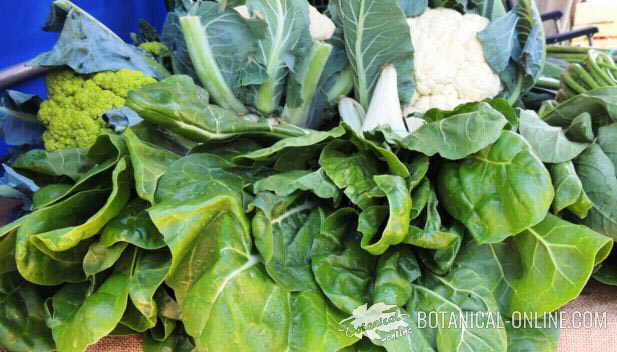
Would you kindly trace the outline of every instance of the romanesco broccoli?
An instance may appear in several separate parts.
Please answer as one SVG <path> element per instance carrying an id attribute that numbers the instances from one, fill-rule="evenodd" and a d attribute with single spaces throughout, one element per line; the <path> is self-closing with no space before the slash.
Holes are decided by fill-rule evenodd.
<path id="1" fill-rule="evenodd" d="M 170 52 L 167 46 L 166 47 L 163 43 L 156 41 L 152 41 L 148 42 L 145 42 L 139 45 L 139 48 L 155 56 L 156 57 L 163 57 L 171 54 L 170 53 Z"/>
<path id="2" fill-rule="evenodd" d="M 67 69 L 51 72 L 46 78 L 48 89 L 49 100 L 42 103 L 39 112 L 39 119 L 46 127 L 43 137 L 45 149 L 52 151 L 75 147 L 86 148 L 91 146 L 99 135 L 111 132 L 102 116 L 108 110 L 124 106 L 129 91 L 157 82 L 154 78 L 149 77 L 140 72 L 123 69 L 116 72 L 103 72 L 92 75 L 79 75 Z"/>

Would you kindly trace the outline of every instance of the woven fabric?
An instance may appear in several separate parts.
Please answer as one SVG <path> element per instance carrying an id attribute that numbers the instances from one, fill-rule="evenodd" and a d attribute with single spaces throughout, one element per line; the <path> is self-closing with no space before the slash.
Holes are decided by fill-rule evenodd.
<path id="1" fill-rule="evenodd" d="M 119 337 L 108 337 L 104 338 L 96 344 L 88 348 L 87 352 L 143 352 L 142 341 L 141 337 L 137 335 L 133 336 Z"/>

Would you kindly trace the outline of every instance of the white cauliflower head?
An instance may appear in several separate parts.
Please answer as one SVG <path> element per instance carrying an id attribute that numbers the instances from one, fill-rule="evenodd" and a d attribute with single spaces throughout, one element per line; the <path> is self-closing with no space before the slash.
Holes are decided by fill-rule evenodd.
<path id="1" fill-rule="evenodd" d="M 408 19 L 414 48 L 414 65 L 416 85 L 416 91 L 411 104 L 405 108 L 405 112 L 425 112 L 432 108 L 438 108 L 444 110 L 451 110 L 461 104 L 478 101 L 497 96 L 503 88 L 498 76 L 486 62 L 481 44 L 477 37 L 478 32 L 482 31 L 490 22 L 484 17 L 473 14 L 467 14 L 463 15 L 453 9 L 438 8 L 426 10 L 421 16 Z"/>

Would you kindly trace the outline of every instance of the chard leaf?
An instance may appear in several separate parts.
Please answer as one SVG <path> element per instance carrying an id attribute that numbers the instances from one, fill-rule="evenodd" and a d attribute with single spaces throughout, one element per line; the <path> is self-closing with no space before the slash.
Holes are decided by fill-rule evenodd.
<path id="1" fill-rule="evenodd" d="M 106 247 L 110 247 L 122 242 L 125 242 L 146 250 L 155 250 L 165 247 L 165 243 L 162 236 L 151 220 L 146 210 L 148 203 L 140 199 L 136 199 L 129 202 L 127 206 L 122 210 L 120 214 L 109 222 L 102 231 L 99 241 L 100 246 Z"/>
<path id="2" fill-rule="evenodd" d="M 287 335 L 279 332 L 289 330 L 289 306 L 288 293 L 271 281 L 257 257 L 251 254 L 250 224 L 244 213 L 241 202 L 238 198 L 222 193 L 190 200 L 178 205 L 169 202 L 156 205 L 148 211 L 164 237 L 172 253 L 171 269 L 166 282 L 174 291 L 182 312 L 182 319 L 187 331 L 194 339 L 197 349 L 205 350 L 216 349 L 222 346 L 234 351 L 287 350 Z M 260 326 L 257 332 L 252 326 Z"/>
<path id="3" fill-rule="evenodd" d="M 368 208 L 362 212 L 359 219 L 358 230 L 362 234 L 361 247 L 365 250 L 374 255 L 381 255 L 387 250 L 389 246 L 401 243 L 405 238 L 409 230 L 410 216 L 412 201 L 410 193 L 403 178 L 398 176 L 388 175 L 380 175 L 373 178 L 375 183 L 380 190 L 384 192 L 388 200 L 388 207 L 374 206 Z M 385 219 L 387 212 L 390 213 L 382 233 L 380 225 Z"/>
<path id="4" fill-rule="evenodd" d="M 155 146 L 145 141 L 142 141 L 133 130 L 129 128 L 124 133 L 125 140 L 127 145 L 132 165 L 136 191 L 141 198 L 154 204 L 154 197 L 159 180 L 174 161 L 180 158 L 177 154 Z"/>
<path id="5" fill-rule="evenodd" d="M 158 307 L 154 299 L 155 293 L 163 283 L 168 274 L 171 263 L 171 256 L 168 249 L 163 249 L 156 251 L 137 251 L 135 263 L 129 282 L 129 296 L 132 303 L 140 315 L 144 317 L 148 322 L 148 329 L 153 327 L 156 323 L 158 312 Z"/>
<path id="6" fill-rule="evenodd" d="M 439 195 L 448 213 L 465 225 L 478 243 L 496 243 L 542 221 L 546 215 L 553 200 L 554 194 L 549 172 L 531 150 L 531 146 L 521 136 L 505 130 L 495 144 L 460 162 L 450 162 L 443 165 L 439 175 Z"/>
<path id="7" fill-rule="evenodd" d="M 612 246 L 610 239 L 583 226 L 573 224 L 549 214 L 541 223 L 501 243 L 484 245 L 479 245 L 470 241 L 465 245 L 456 261 L 456 265 L 468 268 L 483 276 L 494 295 L 498 300 L 501 313 L 505 316 L 510 316 L 513 311 L 536 313 L 540 316 L 554 311 L 577 297 L 591 276 L 594 267 L 606 258 Z"/>
<path id="8" fill-rule="evenodd" d="M 85 351 L 88 346 L 95 343 L 100 339 L 108 335 L 120 321 L 127 306 L 130 265 L 121 265 L 94 293 L 88 294 L 88 284 L 74 284 L 64 285 L 54 296 L 51 304 L 54 311 L 48 319 L 48 326 L 50 326 L 57 349 L 61 351 L 73 351 L 78 352 Z M 104 319 L 100 316 L 104 312 Z"/>
<path id="9" fill-rule="evenodd" d="M 412 283 L 421 276 L 420 267 L 413 252 L 409 248 L 403 247 L 390 248 L 384 255 L 379 257 L 376 271 L 374 292 L 373 295 L 373 303 L 382 303 L 402 307 L 407 304 L 412 294 Z"/>
<path id="10" fill-rule="evenodd" d="M 33 150 L 19 156 L 12 165 L 13 168 L 30 173 L 42 174 L 55 177 L 64 176 L 68 177 L 76 182 L 82 177 L 94 166 L 94 162 L 88 156 L 86 150 L 77 148 L 72 149 L 66 149 L 52 152 L 39 149 Z"/>
<path id="11" fill-rule="evenodd" d="M 271 191 L 282 197 L 288 196 L 299 190 L 310 192 L 321 198 L 327 199 L 330 198 L 337 200 L 341 194 L 338 189 L 327 176 L 322 168 L 318 170 L 313 172 L 305 170 L 294 170 L 280 173 L 267 177 L 256 182 L 253 186 L 253 191 L 257 193 L 265 191 Z"/>
<path id="12" fill-rule="evenodd" d="M 31 243 L 42 251 L 48 251 L 59 252 L 66 251 L 76 246 L 81 242 L 94 236 L 112 219 L 121 213 L 127 203 L 130 196 L 130 177 L 126 159 L 122 159 L 117 165 L 112 176 L 113 187 L 111 193 L 104 204 L 98 211 L 82 224 L 63 228 L 54 228 L 53 230 L 34 234 L 29 239 Z"/>
<path id="13" fill-rule="evenodd" d="M 418 151 L 426 155 L 431 156 L 438 154 L 444 158 L 451 160 L 458 160 L 477 152 L 495 142 L 500 136 L 503 129 L 507 122 L 503 115 L 486 103 L 480 103 L 477 108 L 471 111 L 450 115 L 442 119 L 427 123 L 401 141 L 399 142 L 403 148 L 414 151 Z"/>
<path id="14" fill-rule="evenodd" d="M 573 159 L 581 153 L 589 145 L 586 143 L 580 143 L 569 141 L 563 130 L 559 127 L 552 126 L 539 118 L 535 112 L 528 110 L 519 110 L 520 122 L 520 133 L 531 145 L 535 154 L 545 163 L 561 163 L 569 161 Z"/>
<path id="15" fill-rule="evenodd" d="M 42 134 L 44 130 L 43 126 L 38 122 L 37 115 L 40 105 L 42 101 L 39 97 L 11 90 L 7 90 L 7 95 L 0 99 L 0 138 L 4 140 L 7 145 L 14 146 L 29 145 L 36 146 L 42 144 Z"/>
<path id="16" fill-rule="evenodd" d="M 422 263 L 428 267 L 433 273 L 440 275 L 445 275 L 449 273 L 460 250 L 463 240 L 464 232 L 464 228 L 461 224 L 456 224 L 449 228 L 445 233 L 457 236 L 457 238 L 446 248 L 434 250 L 423 250 L 419 252 L 419 255 L 422 260 Z"/>
<path id="17" fill-rule="evenodd" d="M 17 271 L 15 260 L 15 244 L 16 236 L 11 235 L 9 236 L 0 237 L 0 275 L 1 275 L 15 271 Z"/>
<path id="18" fill-rule="evenodd" d="M 86 276 L 91 277 L 110 268 L 118 261 L 129 244 L 121 242 L 111 246 L 106 246 L 102 245 L 98 242 L 94 242 L 89 248 L 83 259 L 83 271 Z"/>
<path id="19" fill-rule="evenodd" d="M 410 102 L 414 90 L 413 73 L 413 51 L 411 36 L 405 15 L 399 5 L 398 0 L 336 0 L 336 11 L 343 25 L 345 44 L 347 55 L 354 72 L 356 98 L 365 109 L 367 109 L 379 76 L 382 67 L 387 64 L 395 65 L 398 75 L 398 90 L 402 104 L 406 104 Z"/>
<path id="20" fill-rule="evenodd" d="M 542 118 L 551 125 L 566 128 L 572 125 L 573 121 L 582 114 L 587 113 L 591 116 L 594 127 L 602 126 L 617 121 L 617 87 L 604 87 L 585 92 L 576 96 L 561 103 L 552 111 Z"/>
<path id="21" fill-rule="evenodd" d="M 87 74 L 105 71 L 117 71 L 121 69 L 128 69 L 136 71 L 140 71 L 149 76 L 161 78 L 169 74 L 164 68 L 157 63 L 155 59 L 139 49 L 126 43 L 108 28 L 69 0 L 56 0 L 52 5 L 52 9 L 44 30 L 51 32 L 61 32 L 59 40 L 51 51 L 39 55 L 30 64 L 40 66 L 68 66 L 76 72 L 83 74 Z"/>
<path id="22" fill-rule="evenodd" d="M 505 326 L 508 336 L 508 352 L 526 352 L 532 350 L 538 352 L 553 352 L 558 350 L 560 334 L 560 330 L 557 324 L 550 324 L 550 318 L 546 317 L 537 320 L 535 326 L 531 327 L 519 326 L 519 322 L 515 328 L 511 322 L 506 322 Z"/>
<path id="23" fill-rule="evenodd" d="M 127 106 L 138 113 L 145 121 L 165 127 L 171 131 L 191 140 L 203 142 L 228 139 L 237 136 L 248 134 L 259 134 L 277 137 L 301 136 L 306 135 L 307 131 L 298 127 L 251 115 L 240 116 L 232 110 L 228 110 L 216 105 L 208 104 L 208 93 L 202 88 L 194 84 L 190 77 L 183 75 L 175 75 L 156 83 L 129 92 L 127 100 Z"/>
<path id="24" fill-rule="evenodd" d="M 54 350 L 54 345 L 49 328 L 46 325 L 45 320 L 44 297 L 40 296 L 40 289 L 24 280 L 15 272 L 0 274 L 0 320 L 0 345 L 11 351 L 20 352 L 46 352 Z"/>
<path id="25" fill-rule="evenodd" d="M 327 217 L 321 228 L 320 233 L 314 241 L 312 249 L 312 269 L 316 280 L 322 291 L 334 306 L 346 313 L 351 314 L 354 309 L 370 301 L 370 287 L 374 276 L 375 258 L 361 249 L 355 230 L 356 226 L 356 212 L 350 208 L 341 208 Z M 340 282 L 345 282 L 345 285 L 340 285 Z"/>
<path id="26" fill-rule="evenodd" d="M 420 283 L 413 285 L 414 296 L 409 305 L 409 310 L 412 317 L 422 312 L 427 314 L 434 311 L 445 313 L 445 318 L 440 318 L 436 329 L 427 328 L 426 330 L 437 330 L 432 332 L 423 332 L 423 334 L 431 336 L 429 342 L 435 345 L 439 351 L 498 351 L 507 352 L 507 336 L 501 316 L 496 315 L 498 305 L 480 274 L 464 268 L 460 268 L 443 277 L 430 274 L 423 277 Z M 479 320 L 475 325 L 469 323 L 469 312 L 475 312 Z M 453 316 L 460 323 L 452 326 L 447 321 Z M 494 324 L 491 327 L 489 319 L 493 319 Z"/>
<path id="27" fill-rule="evenodd" d="M 334 140 L 327 145 L 322 151 L 319 162 L 329 178 L 336 184 L 339 189 L 344 190 L 345 195 L 355 204 L 363 208 L 367 207 L 374 204 L 374 197 L 383 195 L 372 178 L 379 172 L 379 163 L 371 153 L 363 151 L 359 151 L 352 143 L 342 140 Z M 342 169 L 341 165 L 347 166 Z"/>
<path id="28" fill-rule="evenodd" d="M 257 150 L 234 158 L 234 162 L 241 164 L 249 164 L 254 161 L 262 161 L 272 159 L 274 156 L 289 150 L 296 152 L 303 148 L 310 147 L 329 140 L 343 136 L 346 133 L 344 128 L 340 127 L 337 127 L 329 131 L 310 131 L 307 135 L 302 136 L 286 138 L 279 141 L 269 147 Z"/>
<path id="29" fill-rule="evenodd" d="M 591 208 L 592 204 L 583 189 L 582 183 L 574 167 L 572 161 L 553 165 L 550 168 L 553 184 L 555 188 L 555 198 L 552 207 L 552 211 L 557 215 L 566 208 L 583 220 Z"/>
<path id="30" fill-rule="evenodd" d="M 289 351 L 340 351 L 356 342 L 357 338 L 354 336 L 349 336 L 342 330 L 339 322 L 345 319 L 346 315 L 331 305 L 327 299 L 320 291 L 308 291 L 292 295 L 291 302 L 291 308 L 293 313 L 291 326 L 289 334 Z"/>
<path id="31" fill-rule="evenodd" d="M 67 251 L 61 252 L 44 251 L 33 245 L 30 239 L 38 233 L 51 233 L 55 230 L 73 227 L 82 223 L 99 210 L 100 205 L 109 193 L 103 190 L 91 190 L 81 192 L 61 202 L 34 212 L 22 218 L 11 226 L 19 225 L 16 235 L 15 257 L 20 275 L 28 281 L 41 285 L 57 285 L 67 282 L 79 282 L 85 279 L 82 267 L 82 259 L 88 248 L 89 243 L 86 241 Z"/>
<path id="32" fill-rule="evenodd" d="M 315 203 L 297 196 L 278 197 L 270 193 L 260 193 L 252 204 L 258 209 L 252 220 L 252 229 L 255 245 L 260 253 L 266 269 L 271 278 L 280 286 L 290 291 L 304 291 L 317 289 L 311 269 L 311 249 L 314 237 L 318 234 L 324 214 L 322 210 L 316 207 Z"/>
<path id="33" fill-rule="evenodd" d="M 246 85 L 258 85 L 255 94 L 255 105 L 259 111 L 265 114 L 270 114 L 277 109 L 285 87 L 285 80 L 289 72 L 296 72 L 296 66 L 304 56 L 311 42 L 309 31 L 308 3 L 303 0 L 247 0 L 246 3 L 251 13 L 256 15 L 261 27 L 257 43 L 257 51 L 254 65 L 246 69 L 243 80 Z"/>

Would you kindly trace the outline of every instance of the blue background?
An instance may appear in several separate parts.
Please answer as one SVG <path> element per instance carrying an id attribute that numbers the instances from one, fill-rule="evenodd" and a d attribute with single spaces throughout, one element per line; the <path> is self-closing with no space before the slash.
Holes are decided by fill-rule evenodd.
<path id="1" fill-rule="evenodd" d="M 5 68 L 29 60 L 42 52 L 52 49 L 58 37 L 58 33 L 48 33 L 41 30 L 49 13 L 52 0 L 0 0 L 0 70 Z M 138 21 L 143 18 L 160 30 L 162 26 L 166 13 L 163 0 L 74 0 L 72 1 L 101 21 L 128 42 L 131 43 L 130 33 L 138 31 Z M 16 85 L 9 88 L 16 90 L 45 97 L 46 93 L 43 78 L 34 80 Z M 0 138 L 0 160 L 6 151 L 6 146 Z"/>

